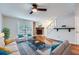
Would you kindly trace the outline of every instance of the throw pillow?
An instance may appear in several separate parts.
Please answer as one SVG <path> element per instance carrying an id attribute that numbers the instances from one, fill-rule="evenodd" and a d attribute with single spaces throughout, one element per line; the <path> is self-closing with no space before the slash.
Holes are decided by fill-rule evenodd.
<path id="1" fill-rule="evenodd" d="M 13 42 L 14 41 L 10 39 L 6 39 L 5 41 L 4 39 L 5 45 L 7 45 Z"/>
<path id="2" fill-rule="evenodd" d="M 59 47 L 59 44 L 56 44 L 51 46 L 51 51 L 55 49 L 58 45 Z"/>
<path id="3" fill-rule="evenodd" d="M 0 55 L 7 55 L 12 53 L 12 51 L 7 48 L 1 47 L 0 48 Z"/>
<path id="4" fill-rule="evenodd" d="M 10 53 L 3 50 L 0 50 L 0 55 L 6 55 L 10 54 Z"/>
<path id="5" fill-rule="evenodd" d="M 5 38 L 0 37 L 0 47 L 4 47 L 5 46 L 4 39 Z"/>

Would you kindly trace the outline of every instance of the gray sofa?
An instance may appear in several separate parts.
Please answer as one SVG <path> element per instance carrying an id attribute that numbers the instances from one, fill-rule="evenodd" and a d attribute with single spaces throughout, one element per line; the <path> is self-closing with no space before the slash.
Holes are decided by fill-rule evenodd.
<path id="1" fill-rule="evenodd" d="M 68 41 L 63 41 L 62 43 L 53 50 L 50 52 L 49 49 L 45 51 L 45 52 L 38 49 L 39 50 L 33 50 L 33 48 L 32 48 L 26 44 L 26 42 L 20 43 L 19 49 L 21 54 L 24 55 L 72 55 L 72 54 L 70 50 L 71 45 L 70 45 Z M 28 43 L 29 42 L 27 42 L 27 43 Z"/>
<path id="2" fill-rule="evenodd" d="M 70 50 L 71 45 L 70 45 L 68 41 L 66 40 L 67 41 L 63 41 L 63 43 L 62 43 L 51 52 L 51 55 L 72 55 L 72 54 Z"/>

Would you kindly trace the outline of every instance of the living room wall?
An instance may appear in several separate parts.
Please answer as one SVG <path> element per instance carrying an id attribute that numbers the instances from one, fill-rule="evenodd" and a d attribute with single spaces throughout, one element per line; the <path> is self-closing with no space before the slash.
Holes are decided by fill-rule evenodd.
<path id="1" fill-rule="evenodd" d="M 45 29 L 44 34 L 44 35 L 48 37 L 49 38 L 57 40 L 62 40 L 60 41 L 67 40 L 71 43 L 76 43 L 77 42 L 75 32 L 75 30 L 73 29 L 69 32 L 67 29 L 63 30 L 61 30 L 57 31 L 57 30 L 52 28 L 52 30 L 50 30 L 47 34 L 47 30 L 46 26 L 42 26 L 45 27 L 44 31 Z M 56 27 L 61 27 L 62 25 L 66 25 L 68 27 L 74 27 L 75 29 L 75 19 L 74 14 L 70 14 L 72 15 L 68 15 L 57 17 L 56 20 Z M 45 22 L 41 25 L 44 25 L 44 23 L 49 23 L 44 21 Z"/>
<path id="2" fill-rule="evenodd" d="M 2 15 L 0 13 L 0 33 L 2 29 Z"/>
<path id="3" fill-rule="evenodd" d="M 21 23 L 19 24 L 23 23 L 22 24 L 25 23 L 25 22 L 29 24 L 31 27 L 32 29 L 33 23 L 32 25 L 32 21 L 30 21 L 26 20 L 13 17 L 7 16 L 3 16 L 3 27 L 6 27 L 10 29 L 10 38 L 16 38 L 18 34 L 19 30 L 18 27 L 18 23 Z M 33 33 L 32 30 L 31 33 Z"/>
<path id="4" fill-rule="evenodd" d="M 55 29 L 51 29 L 53 30 L 48 33 L 47 34 L 48 37 L 54 39 L 64 41 L 62 40 L 67 40 L 71 43 L 76 43 L 75 30 L 73 28 L 70 32 L 66 29 L 63 29 L 58 31 Z M 59 28 L 57 27 L 62 27 L 62 25 L 66 25 L 66 27 L 74 27 L 75 29 L 75 19 L 74 14 L 70 14 L 72 15 L 62 16 L 57 18 L 56 21 L 56 27 Z"/>
<path id="5" fill-rule="evenodd" d="M 79 4 L 76 4 L 75 15 L 75 21 L 76 33 L 77 44 L 79 44 Z"/>

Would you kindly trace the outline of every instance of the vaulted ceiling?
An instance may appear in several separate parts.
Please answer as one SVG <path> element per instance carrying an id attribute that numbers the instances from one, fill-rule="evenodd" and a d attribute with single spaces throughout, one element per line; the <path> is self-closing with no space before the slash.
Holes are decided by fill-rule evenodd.
<path id="1" fill-rule="evenodd" d="M 14 3 L 10 4 L 12 3 L 8 4 L 9 3 L 5 4 L 0 4 L 0 13 L 4 14 L 3 15 L 15 17 L 24 19 L 28 20 L 26 19 L 35 21 L 42 20 L 46 20 L 52 17 L 56 17 L 68 15 L 73 15 L 75 11 L 75 4 L 73 3 L 37 3 L 38 5 L 38 7 L 48 8 L 47 9 L 46 13 L 45 11 L 41 12 L 33 13 L 34 14 L 29 14 L 29 12 L 30 12 L 32 8 L 32 4 L 30 3 Z"/>

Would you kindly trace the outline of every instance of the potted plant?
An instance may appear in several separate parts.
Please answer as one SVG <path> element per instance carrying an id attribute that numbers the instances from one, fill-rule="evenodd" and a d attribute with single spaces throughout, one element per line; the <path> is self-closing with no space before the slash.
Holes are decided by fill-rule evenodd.
<path id="1" fill-rule="evenodd" d="M 2 29 L 2 31 L 4 34 L 4 39 L 8 39 L 10 36 L 10 32 L 9 28 L 6 28 L 6 27 Z"/>

